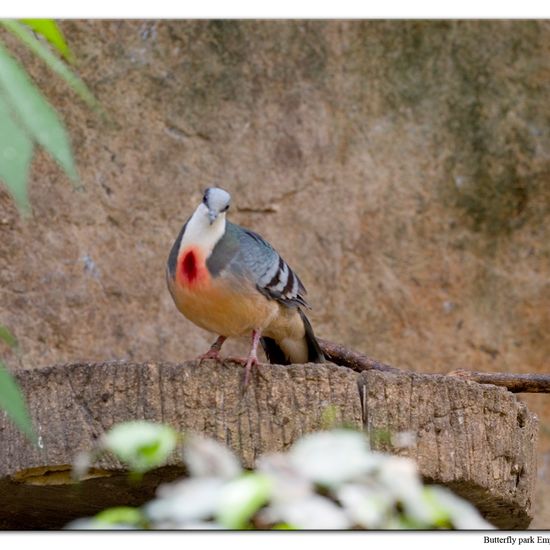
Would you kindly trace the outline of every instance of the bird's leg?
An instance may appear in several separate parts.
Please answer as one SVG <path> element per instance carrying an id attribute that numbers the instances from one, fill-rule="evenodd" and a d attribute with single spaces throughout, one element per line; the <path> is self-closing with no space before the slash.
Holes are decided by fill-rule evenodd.
<path id="1" fill-rule="evenodd" d="M 199 365 L 203 360 L 210 359 L 218 359 L 219 357 L 220 351 L 223 344 L 227 338 L 224 336 L 220 335 L 210 348 L 205 354 L 199 356 Z"/>
<path id="2" fill-rule="evenodd" d="M 252 344 L 251 349 L 246 362 L 245 369 L 244 387 L 246 388 L 248 384 L 251 370 L 252 366 L 258 364 L 257 353 L 257 349 L 261 336 L 261 331 L 254 329 L 252 333 Z"/>

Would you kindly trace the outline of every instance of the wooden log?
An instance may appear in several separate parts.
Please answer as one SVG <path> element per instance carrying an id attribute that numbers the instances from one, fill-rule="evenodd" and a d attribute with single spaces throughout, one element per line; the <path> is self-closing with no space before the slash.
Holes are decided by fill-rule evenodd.
<path id="1" fill-rule="evenodd" d="M 179 430 L 203 433 L 229 445 L 249 468 L 263 453 L 286 450 L 300 435 L 328 427 L 332 423 L 366 429 L 374 448 L 409 455 L 418 460 L 422 474 L 431 481 L 448 485 L 476 505 L 488 519 L 501 528 L 525 528 L 531 520 L 531 500 L 536 473 L 535 460 L 537 429 L 536 419 L 513 395 L 503 389 L 443 376 L 371 371 L 360 373 L 333 364 L 280 366 L 260 365 L 254 370 L 249 388 L 241 394 L 243 367 L 231 362 L 208 361 L 199 366 L 195 361 L 178 365 L 162 363 L 132 364 L 127 362 L 61 365 L 16 373 L 27 399 L 41 444 L 32 446 L 4 415 L 0 417 L 0 527 L 15 529 L 59 528 L 69 521 L 114 505 L 139 505 L 151 498 L 157 485 L 186 473 L 179 453 L 171 457 L 168 466 L 146 475 L 143 483 L 136 485 L 128 481 L 123 466 L 110 457 L 104 457 L 86 480 L 77 485 L 71 480 L 70 466 L 77 452 L 91 449 L 96 439 L 117 422 L 140 419 L 167 423 Z M 408 439 L 412 446 L 401 446 Z"/>
<path id="2" fill-rule="evenodd" d="M 477 384 L 446 376 L 408 373 L 384 373 L 372 370 L 359 375 L 359 384 L 363 413 L 364 428 L 370 436 L 373 446 L 379 450 L 410 457 L 417 461 L 422 474 L 427 481 L 445 485 L 477 506 L 487 520 L 502 529 L 520 529 L 528 526 L 536 479 L 536 445 L 538 430 L 538 419 L 513 394 L 500 387 Z"/>

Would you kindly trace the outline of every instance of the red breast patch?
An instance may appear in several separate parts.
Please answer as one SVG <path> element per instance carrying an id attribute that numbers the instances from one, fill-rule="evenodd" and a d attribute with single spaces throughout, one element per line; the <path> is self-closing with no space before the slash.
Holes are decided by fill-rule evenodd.
<path id="1" fill-rule="evenodd" d="M 197 277 L 198 272 L 197 263 L 195 252 L 191 250 L 184 255 L 181 266 L 182 266 L 182 272 L 185 278 L 189 279 L 189 282 L 193 282 Z"/>
<path id="2" fill-rule="evenodd" d="M 201 251 L 194 246 L 192 246 L 183 251 L 180 257 L 179 270 L 180 277 L 179 277 L 181 284 L 188 286 L 208 280 L 208 274 Z"/>

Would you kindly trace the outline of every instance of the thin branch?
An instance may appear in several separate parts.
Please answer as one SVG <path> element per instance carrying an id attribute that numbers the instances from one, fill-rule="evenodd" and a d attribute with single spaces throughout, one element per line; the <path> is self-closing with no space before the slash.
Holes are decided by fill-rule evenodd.
<path id="1" fill-rule="evenodd" d="M 536 374 L 489 373 L 477 372 L 460 369 L 448 373 L 449 376 L 453 376 L 464 380 L 468 380 L 483 384 L 489 384 L 506 387 L 511 393 L 550 393 L 550 375 Z"/>
<path id="2" fill-rule="evenodd" d="M 490 384 L 507 388 L 511 393 L 550 393 L 550 375 L 536 374 L 486 373 L 477 372 L 460 369 L 447 374 L 450 376 L 483 384 Z M 358 372 L 373 370 L 397 374 L 411 372 L 396 368 L 380 362 L 365 355 L 349 349 L 341 345 L 322 339 L 318 339 L 321 348 L 326 357 L 330 361 Z"/>
<path id="3" fill-rule="evenodd" d="M 405 371 L 380 362 L 365 355 L 349 349 L 339 344 L 322 339 L 318 339 L 321 349 L 328 360 L 337 364 L 351 369 L 357 372 L 369 370 L 376 370 L 385 372 L 400 373 Z"/>

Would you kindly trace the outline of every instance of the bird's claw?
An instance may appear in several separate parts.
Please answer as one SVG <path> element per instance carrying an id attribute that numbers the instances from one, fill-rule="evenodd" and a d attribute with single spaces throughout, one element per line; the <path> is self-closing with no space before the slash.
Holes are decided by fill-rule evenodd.
<path id="1" fill-rule="evenodd" d="M 248 358 L 245 367 L 244 387 L 245 389 L 248 385 L 251 371 L 252 367 L 258 364 L 258 359 L 254 356 L 252 356 Z"/>
<path id="2" fill-rule="evenodd" d="M 204 361 L 210 359 L 219 359 L 220 354 L 220 350 L 216 350 L 210 349 L 209 351 L 203 354 L 198 357 L 199 365 Z"/>

